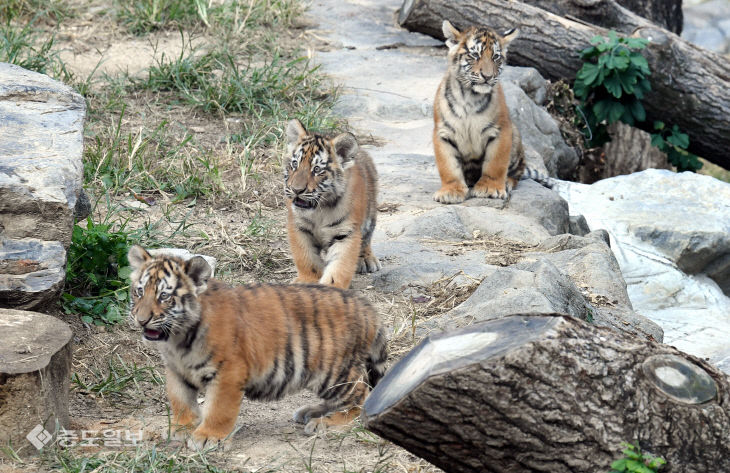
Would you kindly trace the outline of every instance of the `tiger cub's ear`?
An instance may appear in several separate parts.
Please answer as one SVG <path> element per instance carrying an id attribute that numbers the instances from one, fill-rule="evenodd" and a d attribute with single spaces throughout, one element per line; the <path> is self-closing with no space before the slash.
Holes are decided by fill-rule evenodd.
<path id="1" fill-rule="evenodd" d="M 455 28 L 448 20 L 444 20 L 442 24 L 442 31 L 444 35 L 446 42 L 447 47 L 450 49 L 457 45 L 459 40 L 458 37 L 460 35 L 460 31 Z"/>
<path id="2" fill-rule="evenodd" d="M 153 258 L 145 249 L 138 245 L 133 245 L 128 251 L 127 257 L 131 267 L 135 270 L 138 269 L 147 262 Z"/>
<path id="3" fill-rule="evenodd" d="M 212 270 L 210 266 L 204 258 L 200 256 L 195 256 L 185 262 L 184 269 L 185 273 L 192 279 L 199 293 L 205 290 L 208 280 L 212 274 Z"/>
<path id="4" fill-rule="evenodd" d="M 346 169 L 354 163 L 354 158 L 359 150 L 359 146 L 355 137 L 352 133 L 346 132 L 348 133 L 343 133 L 335 137 L 332 141 L 332 145 L 334 148 L 337 155 L 340 159 L 343 169 Z"/>
<path id="5" fill-rule="evenodd" d="M 519 30 L 515 28 L 511 28 L 503 33 L 500 41 L 502 48 L 504 54 L 506 54 L 508 46 L 511 42 L 519 36 Z"/>
<path id="6" fill-rule="evenodd" d="M 294 119 L 288 122 L 286 133 L 287 137 L 287 142 L 290 147 L 297 143 L 300 138 L 307 135 L 307 131 L 302 124 L 298 119 Z"/>

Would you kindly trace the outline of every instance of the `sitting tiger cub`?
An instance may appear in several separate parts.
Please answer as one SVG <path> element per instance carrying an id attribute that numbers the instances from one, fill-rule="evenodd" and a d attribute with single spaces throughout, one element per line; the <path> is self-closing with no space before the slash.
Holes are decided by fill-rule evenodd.
<path id="1" fill-rule="evenodd" d="M 448 48 L 448 70 L 437 91 L 434 106 L 434 125 L 433 140 L 436 163 L 440 176 L 442 186 L 434 195 L 435 200 L 447 204 L 460 203 L 468 196 L 506 199 L 521 177 L 525 169 L 523 148 L 518 130 L 512 124 L 501 85 L 498 79 L 506 59 L 507 45 L 518 36 L 518 31 L 513 29 L 500 36 L 488 29 L 471 27 L 461 32 L 445 20 L 442 26 Z"/>
<path id="2" fill-rule="evenodd" d="M 314 285 L 261 285 L 230 287 L 210 277 L 212 269 L 201 256 L 186 261 L 170 256 L 153 256 L 140 246 L 133 246 L 127 254 L 133 272 L 130 276 L 131 314 L 142 328 L 144 339 L 155 341 L 166 366 L 167 391 L 176 432 L 192 430 L 192 442 L 200 448 L 208 441 L 223 440 L 233 430 L 244 392 L 249 399 L 276 400 L 287 394 L 306 388 L 312 389 L 323 400 L 320 404 L 304 407 L 295 412 L 294 421 L 305 424 L 305 432 L 312 433 L 318 426 L 347 423 L 359 414 L 360 408 L 370 389 L 383 376 L 387 354 L 385 333 L 373 308 L 358 297 L 337 288 Z M 202 389 L 206 390 L 202 413 L 198 413 L 197 394 Z"/>
<path id="3" fill-rule="evenodd" d="M 370 245 L 376 221 L 377 209 L 377 176 L 374 164 L 370 156 L 360 149 L 355 137 L 349 133 L 344 133 L 330 139 L 317 134 L 310 134 L 298 120 L 292 120 L 287 127 L 289 156 L 284 164 L 285 174 L 285 194 L 287 198 L 289 243 L 298 274 L 294 282 L 317 282 L 345 289 L 349 287 L 356 270 L 360 273 L 379 271 L 381 266 Z"/>

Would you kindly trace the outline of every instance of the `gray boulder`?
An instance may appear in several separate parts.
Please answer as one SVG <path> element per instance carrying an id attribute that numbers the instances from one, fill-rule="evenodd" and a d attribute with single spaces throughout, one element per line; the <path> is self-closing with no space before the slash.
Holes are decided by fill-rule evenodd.
<path id="1" fill-rule="evenodd" d="M 602 217 L 613 222 L 615 236 L 619 237 L 623 234 L 654 249 L 678 266 L 680 270 L 690 275 L 705 274 L 715 280 L 725 294 L 730 294 L 730 203 L 730 185 L 711 177 L 688 172 L 678 174 L 670 171 L 650 169 L 642 172 L 600 181 L 584 189 L 581 205 L 593 213 L 601 213 Z"/>
<path id="2" fill-rule="evenodd" d="M 16 304 L 23 308 L 38 308 L 52 301 L 62 286 L 65 261 L 65 250 L 70 244 L 74 212 L 82 187 L 83 169 L 82 160 L 85 101 L 69 87 L 38 73 L 28 71 L 14 65 L 0 63 L 0 142 L 0 295 L 0 304 Z M 47 255 L 48 250 L 54 254 L 46 260 L 33 258 Z"/>
<path id="3" fill-rule="evenodd" d="M 583 296 L 574 283 L 553 264 L 545 259 L 512 267 L 494 268 L 485 277 L 473 294 L 465 301 L 454 309 L 442 315 L 430 319 L 419 327 L 422 336 L 433 330 L 446 330 L 464 326 L 477 322 L 494 319 L 518 313 L 533 313 L 546 314 L 561 313 L 585 320 L 592 320 L 595 309 Z"/>
<path id="4" fill-rule="evenodd" d="M 575 151 L 565 143 L 556 122 L 544 108 L 536 103 L 528 94 L 532 93 L 538 100 L 542 94 L 535 91 L 535 82 L 540 80 L 535 77 L 536 71 L 531 68 L 518 68 L 506 67 L 501 80 L 506 100 L 512 120 L 519 130 L 525 147 L 526 159 L 529 166 L 541 170 L 546 170 L 551 176 L 566 177 L 571 175 L 577 167 L 579 160 Z M 522 86 L 527 87 L 527 91 L 523 90 Z"/>

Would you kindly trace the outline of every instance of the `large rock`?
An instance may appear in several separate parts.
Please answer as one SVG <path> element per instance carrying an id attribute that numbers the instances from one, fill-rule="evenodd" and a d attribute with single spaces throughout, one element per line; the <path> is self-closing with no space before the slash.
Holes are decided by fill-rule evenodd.
<path id="1" fill-rule="evenodd" d="M 546 82 L 534 68 L 506 67 L 501 80 L 506 100 L 512 120 L 519 130 L 525 147 L 527 163 L 534 168 L 541 169 L 543 164 L 550 175 L 565 178 L 572 175 L 578 165 L 579 160 L 575 150 L 568 146 L 563 139 L 557 123 L 541 105 L 544 100 L 544 93 L 539 86 L 540 79 L 545 84 Z"/>
<path id="2" fill-rule="evenodd" d="M 58 249 L 66 250 L 70 244 L 75 205 L 82 188 L 83 169 L 82 160 L 85 101 L 70 88 L 44 75 L 28 71 L 14 65 L 0 63 L 0 142 L 0 304 L 28 308 L 41 307 L 54 299 L 62 285 L 64 273 L 65 255 L 58 255 Z M 49 250 L 54 254 L 51 258 L 43 259 Z"/>
<path id="3" fill-rule="evenodd" d="M 433 318 L 419 327 L 422 336 L 433 330 L 447 330 L 466 326 L 478 322 L 495 319 L 518 313 L 548 314 L 561 313 L 585 320 L 592 320 L 595 309 L 584 297 L 574 283 L 553 264 L 545 260 L 502 268 L 493 268 L 492 272 L 487 274 L 477 289 L 466 301 L 447 313 Z"/>
<path id="4" fill-rule="evenodd" d="M 11 444 L 17 453 L 26 454 L 37 452 L 38 447 L 45 445 L 58 427 L 69 428 L 68 397 L 72 357 L 72 333 L 67 324 L 51 316 L 39 313 L 10 309 L 0 309 L 0 330 L 4 342 L 0 346 L 0 446 Z"/>
<path id="5" fill-rule="evenodd" d="M 665 342 L 694 355 L 709 359 L 723 369 L 730 372 L 730 347 L 727 342 L 727 335 L 730 331 L 730 299 L 722 290 L 728 291 L 728 261 L 730 253 L 730 209 L 726 203 L 730 201 L 730 185 L 710 177 L 689 173 L 677 174 L 662 170 L 648 170 L 635 174 L 607 179 L 591 185 L 561 182 L 557 189 L 569 203 L 572 214 L 583 214 L 591 228 L 605 228 L 611 235 L 611 246 L 621 269 L 634 310 L 660 324 L 664 330 Z"/>

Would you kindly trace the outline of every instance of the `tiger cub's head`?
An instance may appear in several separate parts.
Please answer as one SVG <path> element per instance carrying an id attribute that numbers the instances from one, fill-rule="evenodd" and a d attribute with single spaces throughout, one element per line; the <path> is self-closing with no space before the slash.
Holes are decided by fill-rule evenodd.
<path id="1" fill-rule="evenodd" d="M 507 47 L 518 35 L 519 31 L 513 28 L 506 32 L 501 36 L 486 28 L 469 27 L 463 31 L 456 29 L 449 21 L 445 20 L 442 25 L 442 30 L 446 39 L 446 44 L 449 49 L 448 55 L 450 68 L 462 85 L 470 87 L 475 93 L 488 94 L 496 84 L 499 76 L 506 61 Z"/>
<path id="2" fill-rule="evenodd" d="M 350 133 L 343 133 L 331 139 L 317 134 L 310 134 L 298 120 L 294 119 L 288 123 L 287 131 L 288 153 L 284 160 L 285 184 L 285 194 L 296 209 L 303 210 L 312 209 L 322 206 L 334 205 L 345 191 L 346 185 L 344 171 L 353 164 L 359 147 L 355 137 Z"/>
<path id="3" fill-rule="evenodd" d="M 131 314 L 143 330 L 144 339 L 159 341 L 166 340 L 171 336 L 184 334 L 200 320 L 200 306 L 197 296 L 205 290 L 212 271 L 207 262 L 201 257 L 194 257 L 187 261 L 171 256 L 153 256 L 140 246 L 135 245 L 128 251 L 128 259 L 133 271 L 130 277 Z"/>

